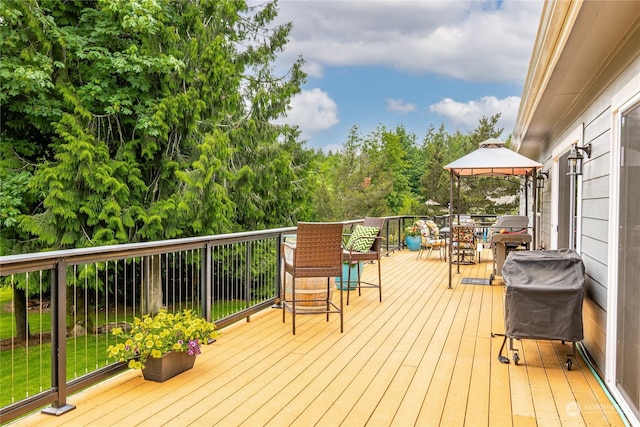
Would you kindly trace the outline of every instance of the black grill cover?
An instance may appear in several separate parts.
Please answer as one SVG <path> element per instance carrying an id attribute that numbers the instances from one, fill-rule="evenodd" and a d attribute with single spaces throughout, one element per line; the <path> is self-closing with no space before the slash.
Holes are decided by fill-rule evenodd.
<path id="1" fill-rule="evenodd" d="M 519 339 L 538 339 L 561 340 L 572 342 L 582 341 L 583 337 L 582 308 L 584 293 L 583 287 L 585 272 L 584 265 L 580 257 L 576 252 L 566 249 L 561 250 L 531 251 L 511 251 L 502 268 L 502 275 L 506 284 L 505 305 L 505 333 L 507 337 Z"/>

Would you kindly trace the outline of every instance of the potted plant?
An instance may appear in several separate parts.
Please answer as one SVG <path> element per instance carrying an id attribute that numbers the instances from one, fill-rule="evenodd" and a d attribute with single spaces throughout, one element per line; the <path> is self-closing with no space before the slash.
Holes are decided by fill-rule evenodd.
<path id="1" fill-rule="evenodd" d="M 404 233 L 405 237 L 405 242 L 407 246 L 410 251 L 416 251 L 420 250 L 422 241 L 422 231 L 420 227 L 414 222 L 412 226 L 405 227 Z"/>
<path id="2" fill-rule="evenodd" d="M 145 379 L 162 382 L 192 367 L 195 361 L 195 357 L 200 353 L 200 346 L 208 341 L 216 338 L 219 334 L 216 330 L 215 324 L 207 321 L 190 310 L 185 310 L 175 313 L 169 313 L 165 310 L 161 310 L 157 315 L 153 316 L 147 314 L 140 318 L 135 317 L 133 323 L 126 328 L 114 328 L 111 333 L 119 339 L 117 344 L 109 346 L 108 351 L 109 357 L 122 362 L 128 361 L 128 367 L 135 369 L 142 369 Z"/>
<path id="3" fill-rule="evenodd" d="M 335 285 L 336 289 L 343 290 L 347 290 L 348 288 L 352 290 L 357 288 L 358 282 L 359 272 L 361 273 L 364 266 L 363 261 L 349 263 L 349 260 L 344 260 L 342 266 L 342 273 L 341 278 L 336 276 L 335 281 Z"/>

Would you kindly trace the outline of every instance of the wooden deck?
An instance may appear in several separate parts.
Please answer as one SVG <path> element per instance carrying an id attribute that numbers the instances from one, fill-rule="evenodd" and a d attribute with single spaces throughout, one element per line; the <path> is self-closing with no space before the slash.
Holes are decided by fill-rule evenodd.
<path id="1" fill-rule="evenodd" d="M 503 332 L 503 285 L 461 285 L 462 277 L 488 278 L 491 267 L 487 254 L 481 264 L 461 267 L 461 274 L 454 274 L 453 289 L 447 289 L 448 265 L 433 256 L 416 260 L 416 252 L 401 251 L 383 259 L 383 303 L 378 302 L 377 289 L 365 289 L 362 296 L 353 295 L 345 314 L 345 332 L 340 334 L 337 314 L 327 323 L 322 315 L 298 316 L 296 336 L 291 335 L 291 315 L 283 325 L 280 310 L 271 309 L 225 329 L 216 343 L 205 347 L 194 368 L 164 383 L 146 382 L 138 371 L 129 371 L 68 398 L 78 408 L 58 417 L 38 413 L 13 423 L 22 426 L 98 426 L 107 425 L 130 426 L 190 425 L 223 426 L 391 426 L 536 426 L 625 425 L 598 382 L 580 357 L 570 372 L 564 368 L 567 347 L 559 342 L 525 340 L 517 343 L 521 358 L 520 365 L 498 363 L 497 356 L 503 339 L 490 334 Z M 373 276 L 376 269 L 368 265 L 364 275 Z"/>

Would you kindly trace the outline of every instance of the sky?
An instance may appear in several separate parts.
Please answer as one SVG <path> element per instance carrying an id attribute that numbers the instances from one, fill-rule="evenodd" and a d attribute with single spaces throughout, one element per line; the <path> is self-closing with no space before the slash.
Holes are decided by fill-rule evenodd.
<path id="1" fill-rule="evenodd" d="M 279 0 L 276 23 L 293 22 L 293 28 L 285 51 L 278 56 L 275 67 L 283 70 L 301 56 L 305 59 L 304 70 L 308 76 L 301 93 L 292 100 L 291 108 L 281 121 L 298 126 L 308 147 L 334 151 L 340 149 L 354 125 L 363 137 L 381 125 L 389 129 L 401 125 L 421 141 L 432 124 L 437 130 L 442 124 L 450 134 L 458 130 L 464 133 L 478 126 L 480 118 L 502 113 L 498 126 L 504 128 L 502 139 L 512 134 L 543 5 L 542 0 L 447 0 Z"/>

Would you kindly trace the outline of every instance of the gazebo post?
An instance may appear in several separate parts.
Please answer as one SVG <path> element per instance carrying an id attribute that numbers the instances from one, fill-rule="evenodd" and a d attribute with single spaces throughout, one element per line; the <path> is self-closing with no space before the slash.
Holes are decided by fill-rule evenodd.
<path id="1" fill-rule="evenodd" d="M 537 205 L 538 207 L 537 198 L 537 192 L 538 194 L 536 177 L 535 170 L 532 174 L 532 194 L 533 192 L 532 200 L 532 213 L 533 217 L 532 232 L 533 236 L 532 237 L 532 250 L 536 250 L 537 246 L 537 227 L 536 225 L 538 220 L 537 217 Z"/>
<path id="2" fill-rule="evenodd" d="M 456 207 L 457 217 L 457 225 L 460 226 L 461 224 L 461 206 L 460 187 L 461 182 L 460 173 L 457 176 L 457 203 Z M 456 237 L 457 239 L 458 245 L 456 265 L 457 265 L 456 269 L 456 273 L 460 275 L 460 239 L 459 228 L 458 228 Z M 453 228 L 451 225 L 451 230 L 453 233 Z M 451 232 L 450 235 L 454 235 Z"/>
<path id="3" fill-rule="evenodd" d="M 524 190 L 524 196 L 525 202 L 524 211 L 527 215 L 528 217 L 528 174 L 524 176 L 525 181 Z"/>
<path id="4" fill-rule="evenodd" d="M 451 289 L 452 287 L 452 244 L 453 206 L 453 180 L 454 174 L 453 170 L 450 170 L 450 191 L 449 214 L 449 240 L 448 244 L 449 258 L 449 277 L 448 288 Z"/>

